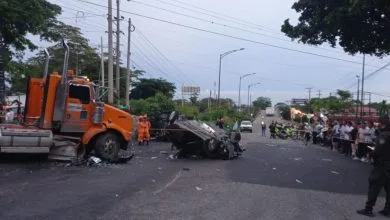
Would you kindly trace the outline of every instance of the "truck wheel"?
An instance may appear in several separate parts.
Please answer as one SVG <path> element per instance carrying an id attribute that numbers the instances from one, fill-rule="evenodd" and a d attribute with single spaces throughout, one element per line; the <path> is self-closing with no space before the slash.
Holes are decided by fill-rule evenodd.
<path id="1" fill-rule="evenodd" d="M 118 154 L 120 149 L 120 143 L 118 138 L 116 134 L 110 133 L 105 133 L 98 137 L 96 141 L 95 149 L 97 156 L 101 157 L 104 160 L 111 162 L 116 162 L 120 159 Z"/>

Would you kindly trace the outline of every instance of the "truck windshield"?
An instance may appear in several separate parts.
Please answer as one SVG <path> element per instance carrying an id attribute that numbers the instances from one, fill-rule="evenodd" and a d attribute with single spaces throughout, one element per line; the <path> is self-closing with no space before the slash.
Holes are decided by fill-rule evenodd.
<path id="1" fill-rule="evenodd" d="M 90 88 L 91 87 L 82 85 L 74 84 L 70 84 L 69 89 L 69 96 L 70 98 L 79 99 L 82 104 L 86 104 L 90 103 L 91 98 L 90 93 Z"/>

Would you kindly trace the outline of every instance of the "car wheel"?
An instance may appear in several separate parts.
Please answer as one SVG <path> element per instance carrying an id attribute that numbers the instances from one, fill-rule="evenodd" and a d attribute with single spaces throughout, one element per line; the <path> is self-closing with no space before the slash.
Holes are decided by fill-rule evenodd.
<path id="1" fill-rule="evenodd" d="M 219 155 L 218 147 L 217 142 L 215 139 L 211 139 L 206 141 L 205 142 L 203 148 L 204 153 L 209 157 L 212 158 L 217 158 Z"/>

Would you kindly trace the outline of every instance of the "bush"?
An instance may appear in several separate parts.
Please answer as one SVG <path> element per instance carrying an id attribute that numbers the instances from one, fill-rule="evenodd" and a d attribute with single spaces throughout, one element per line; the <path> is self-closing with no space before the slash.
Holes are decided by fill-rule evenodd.
<path id="1" fill-rule="evenodd" d="M 169 98 L 160 93 L 159 93 L 154 96 L 146 99 L 132 100 L 130 102 L 131 110 L 132 114 L 137 114 L 135 115 L 144 114 L 151 114 L 155 112 L 161 111 L 165 112 L 166 111 L 172 111 L 175 109 L 174 102 Z"/>

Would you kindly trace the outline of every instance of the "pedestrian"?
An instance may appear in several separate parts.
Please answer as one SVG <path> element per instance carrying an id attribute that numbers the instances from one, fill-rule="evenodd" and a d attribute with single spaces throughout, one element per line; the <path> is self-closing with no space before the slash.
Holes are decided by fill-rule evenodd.
<path id="1" fill-rule="evenodd" d="M 276 134 L 275 136 L 276 131 L 276 127 L 275 122 L 272 122 L 269 127 L 271 136 L 270 135 L 271 140 L 272 138 L 276 139 Z"/>
<path id="2" fill-rule="evenodd" d="M 265 135 L 266 131 L 266 123 L 265 125 L 264 121 L 261 122 L 262 132 L 262 136 L 267 136 Z"/>
<path id="3" fill-rule="evenodd" d="M 379 213 L 385 216 L 390 216 L 390 123 L 389 118 L 390 117 L 386 116 L 381 119 L 381 132 L 380 132 L 376 142 L 376 146 L 373 152 L 373 168 L 370 175 L 369 180 L 369 186 L 368 197 L 365 208 L 357 211 L 359 214 L 372 217 L 374 216 L 373 212 L 373 208 L 376 202 L 378 196 L 382 188 L 384 188 L 386 193 L 386 201 L 385 206 L 383 210 L 379 211 Z"/>

